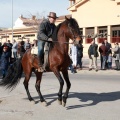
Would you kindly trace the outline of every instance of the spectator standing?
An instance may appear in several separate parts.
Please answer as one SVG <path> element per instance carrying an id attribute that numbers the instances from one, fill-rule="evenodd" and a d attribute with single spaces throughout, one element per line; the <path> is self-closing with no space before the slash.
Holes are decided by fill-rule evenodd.
<path id="1" fill-rule="evenodd" d="M 82 70 L 82 63 L 83 51 L 83 45 L 82 44 L 78 44 L 76 45 L 77 49 L 77 65 L 78 67 L 79 65 L 78 70 Z"/>
<path id="2" fill-rule="evenodd" d="M 77 63 L 77 49 L 76 44 L 73 44 L 71 47 L 71 57 L 73 64 L 72 64 L 74 69 L 76 69 Z"/>
<path id="3" fill-rule="evenodd" d="M 17 56 L 18 45 L 16 41 L 17 40 L 13 40 L 13 44 L 12 48 L 13 56 L 14 60 L 16 60 Z"/>
<path id="4" fill-rule="evenodd" d="M 25 44 L 25 50 L 32 48 L 31 47 L 30 40 L 28 38 Z"/>
<path id="5" fill-rule="evenodd" d="M 3 49 L 3 51 L 1 57 L 1 64 L 0 64 L 2 71 L 2 76 L 3 74 L 2 80 L 4 78 L 7 72 L 7 71 L 9 64 L 10 52 L 7 50 L 9 49 L 8 46 L 4 46 Z"/>
<path id="6" fill-rule="evenodd" d="M 108 60 L 108 57 L 111 52 L 112 55 L 112 52 L 110 48 L 112 48 L 110 42 L 109 44 L 107 40 L 104 40 L 104 43 L 107 48 L 106 61 L 105 66 L 107 70 L 108 66 L 108 62 L 107 64 Z"/>
<path id="7" fill-rule="evenodd" d="M 37 42 L 37 40 L 33 40 L 32 47 L 38 47 Z"/>
<path id="8" fill-rule="evenodd" d="M 91 44 L 88 49 L 89 63 L 89 71 L 92 70 L 92 65 L 94 64 L 95 71 L 97 72 L 98 71 L 97 62 L 97 58 L 99 55 L 97 49 L 98 49 L 98 45 L 96 44 L 95 43 L 94 39 L 91 43 Z"/>
<path id="9" fill-rule="evenodd" d="M 74 73 L 72 74 L 77 73 L 76 68 L 75 70 L 72 64 L 73 63 L 72 58 L 72 51 L 70 47 L 70 52 L 69 53 L 71 54 L 69 54 L 71 61 L 71 63 L 69 67 L 71 71 L 71 73 Z"/>
<path id="10" fill-rule="evenodd" d="M 13 45 L 10 41 L 9 39 L 7 42 L 8 50 L 10 53 L 10 60 L 9 60 L 11 64 L 12 60 L 12 45 Z"/>
<path id="11" fill-rule="evenodd" d="M 17 48 L 17 53 L 18 59 L 20 57 L 20 53 L 21 41 L 18 41 Z"/>
<path id="12" fill-rule="evenodd" d="M 26 51 L 24 47 L 25 43 L 23 40 L 20 42 L 20 57 L 22 57 L 25 52 Z"/>
<path id="13" fill-rule="evenodd" d="M 37 40 L 33 40 L 33 43 L 31 45 L 31 49 L 32 47 L 31 52 L 31 53 L 37 55 L 38 53 L 38 51 Z"/>
<path id="14" fill-rule="evenodd" d="M 102 62 L 101 70 L 105 70 L 106 69 L 105 65 L 106 65 L 107 58 L 107 54 L 108 50 L 107 47 L 106 47 L 104 42 L 101 43 L 103 44 L 99 47 L 99 51 L 101 56 L 101 61 L 102 59 L 101 64 Z"/>
<path id="15" fill-rule="evenodd" d="M 120 48 L 118 43 L 116 41 L 115 45 L 114 43 L 115 47 L 110 49 L 114 52 L 115 56 L 115 60 L 116 68 L 115 70 L 120 70 Z"/>
<path id="16" fill-rule="evenodd" d="M 110 53 L 108 57 L 108 63 L 107 61 L 108 65 L 108 69 L 112 69 L 112 54 Z"/>
<path id="17" fill-rule="evenodd" d="M 0 58 L 1 60 L 2 50 L 3 52 L 2 47 L 2 43 L 0 41 Z"/>

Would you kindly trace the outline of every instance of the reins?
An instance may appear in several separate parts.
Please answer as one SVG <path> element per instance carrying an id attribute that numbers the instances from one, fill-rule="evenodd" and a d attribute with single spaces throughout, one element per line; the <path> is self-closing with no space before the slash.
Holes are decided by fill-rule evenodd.
<path id="1" fill-rule="evenodd" d="M 72 43 L 66 42 L 54 41 L 42 40 L 41 41 L 49 42 L 56 43 L 64 44 L 62 43 L 67 44 L 74 44 Z"/>

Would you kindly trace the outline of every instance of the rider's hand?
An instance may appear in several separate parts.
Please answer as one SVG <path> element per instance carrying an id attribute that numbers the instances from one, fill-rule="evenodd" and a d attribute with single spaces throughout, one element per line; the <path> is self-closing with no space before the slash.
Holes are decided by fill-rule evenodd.
<path id="1" fill-rule="evenodd" d="M 52 38 L 47 38 L 49 39 L 47 40 L 52 42 L 53 41 Z"/>

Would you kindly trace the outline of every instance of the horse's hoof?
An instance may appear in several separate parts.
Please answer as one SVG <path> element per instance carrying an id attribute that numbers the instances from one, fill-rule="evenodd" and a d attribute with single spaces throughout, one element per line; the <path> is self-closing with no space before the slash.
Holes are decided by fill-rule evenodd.
<path id="1" fill-rule="evenodd" d="M 66 105 L 66 103 L 64 102 L 62 102 L 62 106 L 65 107 Z"/>
<path id="2" fill-rule="evenodd" d="M 35 104 L 35 101 L 33 100 L 29 102 L 32 104 Z"/>
<path id="3" fill-rule="evenodd" d="M 42 105 L 46 107 L 47 106 L 47 102 L 45 101 L 40 103 L 42 104 Z"/>
<path id="4" fill-rule="evenodd" d="M 62 105 L 62 101 L 58 100 L 57 100 L 59 105 Z"/>

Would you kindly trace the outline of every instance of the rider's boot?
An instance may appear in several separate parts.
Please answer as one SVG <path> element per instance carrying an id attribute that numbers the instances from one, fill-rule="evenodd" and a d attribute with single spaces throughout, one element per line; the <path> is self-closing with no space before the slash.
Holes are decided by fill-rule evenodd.
<path id="1" fill-rule="evenodd" d="M 43 59 L 39 58 L 38 67 L 39 65 L 38 69 L 38 72 L 44 72 L 43 63 L 42 65 L 42 60 Z"/>

